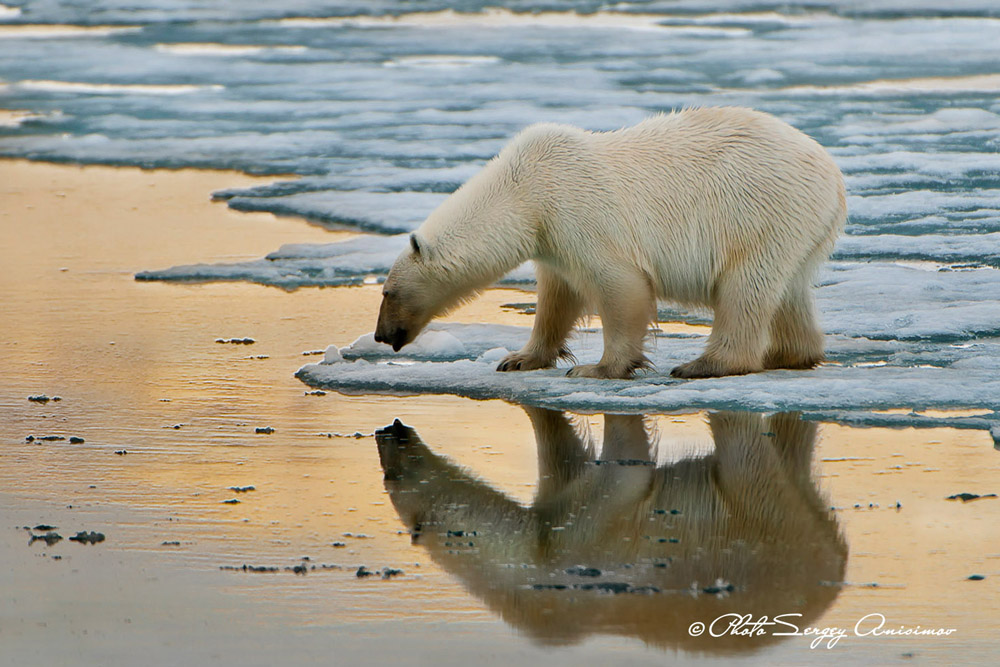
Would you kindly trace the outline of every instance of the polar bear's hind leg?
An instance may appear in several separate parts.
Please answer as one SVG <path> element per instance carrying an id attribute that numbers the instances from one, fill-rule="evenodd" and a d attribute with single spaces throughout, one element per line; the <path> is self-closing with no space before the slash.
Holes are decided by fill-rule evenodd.
<path id="1" fill-rule="evenodd" d="M 811 283 L 813 271 L 808 267 L 795 276 L 786 289 L 781 302 L 772 320 L 770 328 L 770 344 L 764 359 L 764 367 L 768 369 L 806 369 L 813 368 L 824 360 L 824 336 L 817 323 Z"/>
<path id="2" fill-rule="evenodd" d="M 714 294 L 714 321 L 705 352 L 697 359 L 680 365 L 672 370 L 671 376 L 688 379 L 748 374 L 763 370 L 765 353 L 769 347 L 771 322 L 778 307 L 777 294 L 781 294 L 780 284 L 781 277 L 768 272 L 764 267 L 745 266 L 728 272 L 720 278 Z"/>

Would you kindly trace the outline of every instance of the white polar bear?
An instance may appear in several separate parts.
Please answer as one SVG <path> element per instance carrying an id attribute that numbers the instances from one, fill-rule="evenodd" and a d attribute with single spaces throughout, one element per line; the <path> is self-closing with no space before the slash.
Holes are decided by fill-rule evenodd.
<path id="1" fill-rule="evenodd" d="M 657 298 L 714 309 L 714 325 L 703 355 L 672 370 L 673 376 L 691 378 L 750 373 L 769 368 L 810 368 L 823 360 L 823 336 L 816 323 L 810 284 L 819 265 L 828 257 L 847 219 L 843 177 L 829 154 L 814 140 L 773 116 L 745 108 L 690 108 L 648 119 L 633 127 L 602 134 L 549 123 L 531 126 L 518 135 L 501 153 L 439 206 L 411 237 L 411 246 L 396 260 L 385 282 L 375 339 L 399 348 L 412 341 L 429 320 L 462 302 L 528 259 L 536 263 L 539 306 L 528 345 L 500 362 L 498 371 L 527 370 L 553 366 L 558 358 L 570 356 L 564 341 L 586 308 L 595 308 L 603 324 L 604 352 L 598 364 L 572 366 L 567 375 L 625 379 L 648 364 L 642 343 L 655 316 Z"/>

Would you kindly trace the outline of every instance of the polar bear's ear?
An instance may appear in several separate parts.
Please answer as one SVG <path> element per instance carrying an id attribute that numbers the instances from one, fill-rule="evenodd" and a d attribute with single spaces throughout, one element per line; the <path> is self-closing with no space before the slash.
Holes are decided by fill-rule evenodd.
<path id="1" fill-rule="evenodd" d="M 422 253 L 422 245 L 414 232 L 409 237 L 411 249 L 416 256 L 420 257 Z"/>

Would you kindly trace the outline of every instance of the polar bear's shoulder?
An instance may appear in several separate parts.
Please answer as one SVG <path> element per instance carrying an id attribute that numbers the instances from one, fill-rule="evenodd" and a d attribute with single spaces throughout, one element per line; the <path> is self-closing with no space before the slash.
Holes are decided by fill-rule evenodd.
<path id="1" fill-rule="evenodd" d="M 579 149 L 594 133 L 570 125 L 554 123 L 537 123 L 529 126 L 524 129 L 509 143 L 504 152 L 515 152 L 525 155 L 541 156 L 554 152 Z"/>

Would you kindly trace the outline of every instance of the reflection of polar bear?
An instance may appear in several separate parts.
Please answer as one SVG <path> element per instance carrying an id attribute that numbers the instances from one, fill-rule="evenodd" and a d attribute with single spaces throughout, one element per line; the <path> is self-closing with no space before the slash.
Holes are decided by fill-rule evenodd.
<path id="1" fill-rule="evenodd" d="M 846 208 L 842 175 L 828 154 L 812 139 L 768 114 L 740 108 L 700 108 L 652 118 L 634 127 L 607 133 L 593 133 L 565 126 L 539 125 L 526 129 L 491 162 L 436 209 L 411 238 L 411 246 L 395 262 L 386 281 L 375 339 L 402 348 L 431 320 L 526 260 L 536 260 L 538 284 L 538 310 L 531 339 L 523 349 L 503 359 L 497 370 L 527 370 L 552 366 L 559 356 L 570 356 L 564 344 L 574 323 L 588 307 L 596 308 L 604 327 L 604 354 L 598 364 L 572 367 L 569 375 L 625 378 L 647 364 L 642 345 L 658 298 L 715 309 L 713 330 L 704 355 L 673 370 L 674 376 L 694 378 L 753 372 L 768 368 L 809 368 L 823 359 L 823 337 L 815 322 L 810 283 L 819 264 L 828 256 L 845 222 Z"/>
<path id="2" fill-rule="evenodd" d="M 776 640 L 770 631 L 761 637 L 690 637 L 687 628 L 696 621 L 708 623 L 725 613 L 753 614 L 754 619 L 781 615 L 802 629 L 821 616 L 837 596 L 845 571 L 847 548 L 833 516 L 812 481 L 811 464 L 817 426 L 788 412 L 766 418 L 754 413 L 722 412 L 708 416 L 716 450 L 711 455 L 659 466 L 651 462 L 653 448 L 641 415 L 606 415 L 600 460 L 595 460 L 593 443 L 583 437 L 563 413 L 527 407 L 537 441 L 539 469 L 538 490 L 533 503 L 526 508 L 430 450 L 412 429 L 397 422 L 376 434 L 387 490 L 402 521 L 435 561 L 513 626 L 544 642 L 574 642 L 596 633 L 631 635 L 658 646 L 713 651 L 751 651 Z"/>

